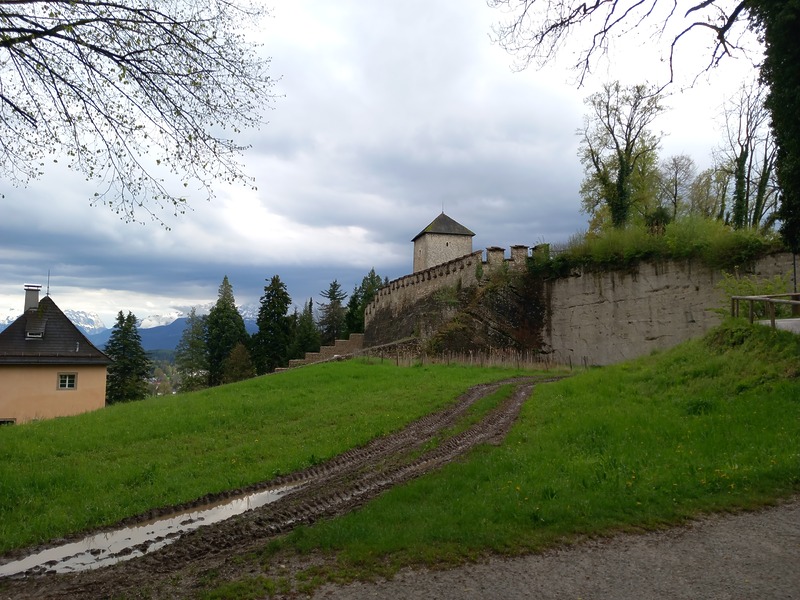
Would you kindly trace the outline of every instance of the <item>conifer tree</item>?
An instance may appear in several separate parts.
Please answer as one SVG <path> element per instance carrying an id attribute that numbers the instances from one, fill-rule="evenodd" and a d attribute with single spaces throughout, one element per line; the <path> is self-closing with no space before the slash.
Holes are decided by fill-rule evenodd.
<path id="1" fill-rule="evenodd" d="M 308 303 L 304 307 L 302 313 L 299 314 L 290 353 L 291 358 L 303 358 L 306 352 L 315 352 L 320 350 L 320 333 L 315 322 L 313 310 L 313 300 L 309 299 Z"/>
<path id="2" fill-rule="evenodd" d="M 175 365 L 181 379 L 180 391 L 191 391 L 204 388 L 208 385 L 208 363 L 205 324 L 205 317 L 196 314 L 196 308 L 192 307 L 180 340 L 176 348 Z"/>
<path id="3" fill-rule="evenodd" d="M 141 339 L 136 323 L 136 318 L 130 311 L 126 316 L 120 311 L 108 342 L 105 347 L 105 353 L 114 361 L 108 368 L 106 387 L 106 403 L 111 404 L 139 400 L 147 396 L 148 391 L 147 380 L 150 369 L 150 361 L 142 346 Z"/>
<path id="4" fill-rule="evenodd" d="M 360 286 L 356 287 L 350 297 L 347 307 L 347 311 L 345 317 L 345 328 L 347 334 L 354 333 L 363 333 L 365 325 L 364 321 L 365 309 L 374 298 L 380 288 L 383 284 L 381 277 L 377 275 L 373 267 L 368 274 L 363 278 Z"/>
<path id="5" fill-rule="evenodd" d="M 328 300 L 328 303 L 320 303 L 320 315 L 318 324 L 321 338 L 321 343 L 325 345 L 329 345 L 333 343 L 344 334 L 345 326 L 345 310 L 343 302 L 347 297 L 347 294 L 343 293 L 340 285 L 337 280 L 333 280 L 327 291 L 321 292 L 322 297 Z"/>
<path id="6" fill-rule="evenodd" d="M 236 306 L 232 287 L 226 275 L 220 285 L 218 299 L 206 318 L 206 342 L 208 357 L 208 380 L 209 386 L 215 386 L 223 383 L 223 364 L 237 343 L 246 343 L 248 338 L 243 319 Z"/>
<path id="7" fill-rule="evenodd" d="M 264 294 L 261 299 L 257 320 L 258 331 L 252 338 L 252 357 L 257 373 L 262 374 L 274 371 L 278 367 L 287 366 L 289 357 L 289 348 L 291 341 L 291 318 L 287 313 L 291 303 L 291 299 L 284 284 L 278 275 L 274 275 L 264 290 Z"/>

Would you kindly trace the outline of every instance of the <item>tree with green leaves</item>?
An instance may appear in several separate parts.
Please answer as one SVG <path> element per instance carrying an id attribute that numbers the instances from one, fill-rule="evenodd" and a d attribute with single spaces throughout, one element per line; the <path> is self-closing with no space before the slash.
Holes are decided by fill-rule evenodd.
<path id="1" fill-rule="evenodd" d="M 348 301 L 345 317 L 345 328 L 346 334 L 355 333 L 363 333 L 365 324 L 364 319 L 365 311 L 367 306 L 374 298 L 380 288 L 383 284 L 381 277 L 377 275 L 373 267 L 368 274 L 363 278 L 361 284 L 354 289 Z"/>
<path id="2" fill-rule="evenodd" d="M 748 0 L 747 6 L 752 18 L 752 24 L 758 30 L 765 47 L 765 58 L 760 67 L 761 80 L 769 87 L 765 103 L 770 112 L 772 128 L 777 146 L 775 161 L 776 174 L 782 197 L 778 213 L 781 235 L 789 247 L 796 253 L 800 251 L 800 70 L 800 45 L 797 40 L 800 29 L 800 0 L 773 1 L 769 0 Z"/>
<path id="3" fill-rule="evenodd" d="M 293 338 L 289 353 L 291 358 L 303 358 L 306 352 L 315 352 L 319 351 L 321 344 L 320 333 L 315 320 L 313 308 L 313 300 L 309 299 L 308 303 L 304 305 L 302 312 L 298 315 Z"/>
<path id="4" fill-rule="evenodd" d="M 586 3 L 579 0 L 489 0 L 490 5 L 502 8 L 508 17 L 495 28 L 495 40 L 518 59 L 520 69 L 535 63 L 542 65 L 551 61 L 563 46 L 583 30 L 585 45 L 576 55 L 580 84 L 591 70 L 598 56 L 608 53 L 610 42 L 615 35 L 648 30 L 656 37 L 667 40 L 662 64 L 669 68 L 669 82 L 673 80 L 676 54 L 684 39 L 695 33 L 708 32 L 710 44 L 705 69 L 714 68 L 722 59 L 742 51 L 741 42 L 747 30 L 756 34 L 763 45 L 765 56 L 759 68 L 761 80 L 769 90 L 766 99 L 776 143 L 775 167 L 781 196 L 778 212 L 782 237 L 795 252 L 800 251 L 800 108 L 800 46 L 797 42 L 797 34 L 800 29 L 800 0 L 695 0 L 680 6 L 675 2 L 643 2 L 636 0 L 608 0 Z M 737 222 L 744 214 L 743 178 L 739 177 L 738 207 L 734 206 Z"/>
<path id="5" fill-rule="evenodd" d="M 692 183 L 695 179 L 696 167 L 693 159 L 685 154 L 671 156 L 661 161 L 658 172 L 659 190 L 658 205 L 666 210 L 670 220 L 674 221 L 681 214 L 688 213 L 689 207 L 689 196 Z"/>
<path id="6" fill-rule="evenodd" d="M 769 126 L 769 113 L 765 104 L 767 89 L 759 83 L 744 82 L 737 95 L 728 99 L 723 106 L 723 129 L 724 139 L 717 154 L 730 173 L 733 185 L 731 203 L 730 224 L 737 229 L 748 227 L 759 229 L 770 229 L 774 223 L 778 192 L 775 171 L 776 148 L 775 141 Z"/>
<path id="7" fill-rule="evenodd" d="M 263 121 L 262 108 L 270 99 L 273 82 L 267 74 L 269 64 L 247 33 L 267 11 L 255 4 L 246 5 L 233 0 L 134 0 L 107 2 L 99 0 L 62 0 L 45 2 L 20 0 L 0 3 L 0 124 L 0 170 L 9 181 L 22 184 L 42 174 L 46 158 L 57 162 L 54 152 L 64 154 L 67 166 L 97 181 L 99 189 L 90 201 L 104 203 L 126 220 L 143 220 L 138 211 L 158 220 L 154 211 L 158 207 L 184 213 L 186 188 L 201 189 L 211 198 L 213 180 L 249 182 L 237 161 L 243 148 L 231 138 L 243 128 L 259 126 Z"/>
<path id="8" fill-rule="evenodd" d="M 347 298 L 347 294 L 341 291 L 341 286 L 337 280 L 333 280 L 326 291 L 321 292 L 321 296 L 328 301 L 324 303 L 320 303 L 320 314 L 318 322 L 318 326 L 320 331 L 321 343 L 324 345 L 331 345 L 344 334 L 345 328 L 345 315 L 346 311 L 343 302 Z"/>
<path id="9" fill-rule="evenodd" d="M 104 351 L 113 362 L 108 368 L 106 387 L 106 403 L 111 404 L 139 400 L 145 398 L 148 393 L 148 384 L 147 379 L 150 372 L 150 361 L 142 346 L 141 338 L 138 330 L 136 317 L 129 311 L 126 317 L 120 310 Z"/>
<path id="10" fill-rule="evenodd" d="M 286 287 L 278 275 L 274 275 L 264 289 L 264 294 L 261 298 L 257 320 L 258 330 L 254 335 L 251 341 L 251 354 L 257 373 L 262 374 L 272 372 L 279 367 L 284 367 L 288 364 L 292 330 L 292 317 L 287 314 L 291 303 L 291 299 Z"/>
<path id="11" fill-rule="evenodd" d="M 254 377 L 256 373 L 250 354 L 245 344 L 238 341 L 229 354 L 223 362 L 221 382 L 226 384 L 240 381 Z"/>
<path id="12" fill-rule="evenodd" d="M 186 321 L 185 327 L 180 340 L 176 348 L 175 365 L 181 381 L 180 386 L 181 391 L 192 391 L 208 387 L 208 358 L 206 340 L 206 328 L 205 317 L 196 314 L 196 308 L 192 307 Z"/>
<path id="13" fill-rule="evenodd" d="M 604 86 L 602 90 L 588 97 L 586 103 L 590 110 L 584 118 L 584 127 L 578 131 L 580 139 L 579 155 L 586 174 L 581 189 L 585 205 L 591 212 L 601 205 L 607 205 L 613 227 L 624 227 L 628 222 L 636 197 L 634 185 L 636 170 L 649 163 L 655 164 L 660 137 L 649 130 L 653 120 L 664 111 L 660 95 L 654 87 L 644 85 L 622 86 L 618 81 Z"/>
<path id="14" fill-rule="evenodd" d="M 232 287 L 226 275 L 220 286 L 217 300 L 206 318 L 206 344 L 208 356 L 208 386 L 220 385 L 223 381 L 223 367 L 224 363 L 237 343 L 247 344 L 248 338 L 243 319 L 236 306 Z"/>
<path id="15" fill-rule="evenodd" d="M 727 201 L 731 184 L 731 173 L 729 169 L 723 168 L 718 164 L 704 170 L 694 178 L 689 191 L 689 214 L 715 220 L 724 221 L 726 217 Z"/>

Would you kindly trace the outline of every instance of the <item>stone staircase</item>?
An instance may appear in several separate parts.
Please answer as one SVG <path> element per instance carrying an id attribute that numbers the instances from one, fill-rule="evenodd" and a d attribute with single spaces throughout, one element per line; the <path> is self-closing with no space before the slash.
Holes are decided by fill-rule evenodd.
<path id="1" fill-rule="evenodd" d="M 289 361 L 288 369 L 323 361 L 330 360 L 338 356 L 349 355 L 359 352 L 364 348 L 364 334 L 358 334 L 351 334 L 347 340 L 339 339 L 335 340 L 334 345 L 326 346 L 322 346 L 318 352 L 307 352 L 304 359 L 293 359 Z"/>

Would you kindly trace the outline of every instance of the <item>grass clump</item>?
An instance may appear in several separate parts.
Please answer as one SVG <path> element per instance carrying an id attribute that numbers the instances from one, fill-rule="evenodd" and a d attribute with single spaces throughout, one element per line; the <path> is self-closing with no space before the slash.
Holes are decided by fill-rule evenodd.
<path id="1" fill-rule="evenodd" d="M 455 564 L 489 552 L 513 554 L 537 550 L 583 536 L 604 535 L 618 531 L 660 528 L 709 511 L 734 510 L 755 507 L 798 492 L 800 482 L 800 337 L 732 320 L 703 339 L 686 343 L 675 349 L 616 366 L 591 370 L 559 382 L 538 386 L 502 447 L 481 446 L 466 459 L 387 493 L 356 513 L 295 531 L 280 542 L 285 552 L 320 552 L 335 557 L 343 572 L 359 571 L 363 576 L 391 566 Z"/>

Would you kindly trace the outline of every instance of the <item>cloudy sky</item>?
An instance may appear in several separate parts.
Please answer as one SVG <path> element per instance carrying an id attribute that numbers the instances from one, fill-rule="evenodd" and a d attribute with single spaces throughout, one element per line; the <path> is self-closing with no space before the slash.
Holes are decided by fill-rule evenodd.
<path id="1" fill-rule="evenodd" d="M 97 312 L 109 328 L 119 310 L 134 312 L 140 319 L 214 301 L 223 275 L 229 275 L 238 304 L 257 302 L 269 277 L 279 274 L 297 306 L 316 296 L 335 278 L 349 292 L 371 268 L 392 279 L 412 271 L 412 238 L 443 210 L 475 233 L 474 248 L 564 241 L 587 226 L 578 195 L 582 172 L 576 153 L 585 97 L 615 78 L 627 83 L 663 82 L 668 76 L 648 30 L 618 44 L 578 90 L 567 50 L 560 61 L 543 70 L 512 71 L 513 59 L 490 41 L 491 26 L 504 16 L 480 0 L 409 0 L 385 3 L 312 0 L 269 0 L 273 11 L 256 35 L 272 59 L 271 74 L 280 78 L 266 127 L 243 135 L 251 147 L 242 158 L 248 173 L 256 178 L 257 191 L 219 186 L 214 202 L 194 201 L 192 211 L 178 218 L 163 215 L 171 231 L 154 224 L 125 224 L 105 208 L 88 205 L 95 188 L 78 175 L 53 169 L 24 189 L 0 185 L 0 317 L 21 313 L 24 283 L 50 283 L 51 296 L 61 308 Z M 671 109 L 655 126 L 666 133 L 661 156 L 688 152 L 701 168 L 709 165 L 711 149 L 719 142 L 718 107 L 753 70 L 751 60 L 731 60 L 687 90 L 687 81 L 700 69 L 704 46 L 701 40 L 684 52 L 686 67 L 667 102 Z"/>

